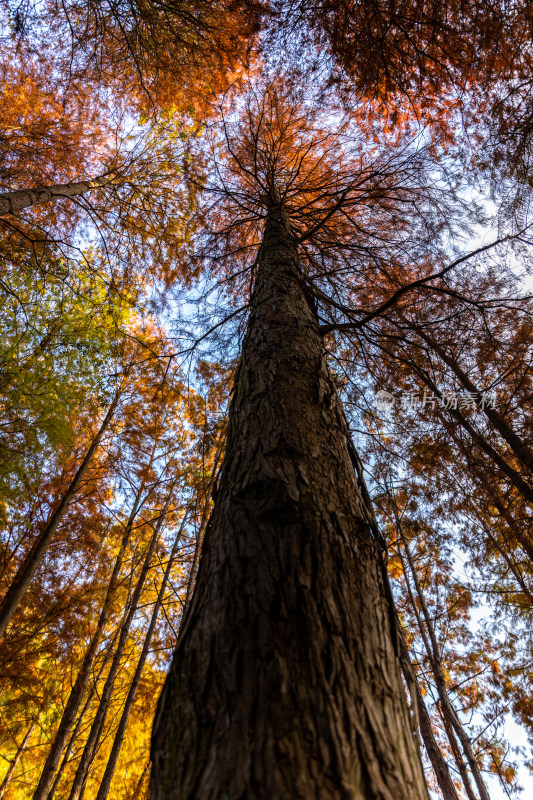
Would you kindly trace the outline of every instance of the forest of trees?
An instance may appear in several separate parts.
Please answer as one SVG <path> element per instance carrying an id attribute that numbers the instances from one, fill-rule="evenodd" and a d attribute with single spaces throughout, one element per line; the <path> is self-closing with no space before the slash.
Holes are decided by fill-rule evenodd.
<path id="1" fill-rule="evenodd" d="M 533 7 L 528 0 L 49 0 L 2 0 L 0 15 L 0 800 L 496 800 L 525 797 L 533 758 L 533 283 L 530 248 L 533 244 Z"/>

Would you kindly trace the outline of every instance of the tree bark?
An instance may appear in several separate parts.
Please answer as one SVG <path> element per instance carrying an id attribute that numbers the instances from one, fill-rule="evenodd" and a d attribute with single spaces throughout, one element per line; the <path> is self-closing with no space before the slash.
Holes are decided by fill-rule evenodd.
<path id="1" fill-rule="evenodd" d="M 398 620 L 398 636 L 400 647 L 400 660 L 405 679 L 411 693 L 413 703 L 416 709 L 418 726 L 439 787 L 442 793 L 443 800 L 459 800 L 458 796 L 445 759 L 440 748 L 435 739 L 430 717 L 425 704 L 417 677 L 410 658 L 409 653 L 401 627 Z"/>
<path id="2" fill-rule="evenodd" d="M 121 749 L 130 713 L 134 703 L 137 690 L 142 674 L 157 621 L 158 615 L 163 602 L 164 596 L 177 549 L 179 545 L 186 520 L 185 518 L 180 528 L 173 545 L 154 607 L 141 652 L 132 681 L 130 685 L 119 723 L 115 734 L 113 743 L 106 767 L 97 795 L 95 800 L 106 800 Z"/>
<path id="3" fill-rule="evenodd" d="M 445 351 L 442 347 L 423 331 L 415 329 L 428 346 L 435 351 L 440 358 L 453 372 L 467 391 L 476 394 L 477 404 L 482 410 L 495 428 L 510 447 L 515 455 L 529 471 L 533 472 L 533 454 L 527 444 L 521 437 L 516 434 L 504 418 L 494 409 L 487 405 L 482 405 L 480 399 L 481 393 L 461 368 L 457 361 Z"/>
<path id="4" fill-rule="evenodd" d="M 217 448 L 214 460 L 212 472 L 207 489 L 204 503 L 202 509 L 200 523 L 196 537 L 195 548 L 188 581 L 185 600 L 183 606 L 182 619 L 184 619 L 188 611 L 192 598 L 196 575 L 204 534 L 209 518 L 209 513 L 213 488 L 217 475 L 218 464 L 222 453 L 222 444 L 220 443 Z"/>
<path id="5" fill-rule="evenodd" d="M 98 687 L 98 683 L 107 666 L 107 665 L 113 654 L 114 645 L 118 639 L 121 629 L 117 629 L 108 647 L 105 651 L 97 673 L 93 678 L 92 685 L 88 693 L 77 719 L 64 754 L 61 764 L 56 774 L 52 785 L 47 796 L 46 800 L 52 800 L 57 790 L 62 776 L 66 767 L 69 762 L 71 753 L 78 738 L 85 715 L 91 704 Z"/>
<path id="6" fill-rule="evenodd" d="M 48 796 L 65 745 L 76 718 L 77 713 L 88 685 L 91 672 L 112 606 L 119 583 L 119 576 L 125 552 L 132 530 L 134 521 L 138 511 L 144 487 L 143 483 L 137 492 L 131 512 L 122 536 L 119 551 L 116 558 L 104 601 L 95 630 L 72 689 L 51 747 L 46 760 L 33 800 L 45 800 Z"/>
<path id="7" fill-rule="evenodd" d="M 480 795 L 481 800 L 490 800 L 490 798 L 474 753 L 470 739 L 463 726 L 452 704 L 448 694 L 440 650 L 432 621 L 406 537 L 404 535 L 400 520 L 396 511 L 396 524 L 409 566 L 422 612 L 429 640 L 423 634 L 423 639 L 431 666 L 441 706 L 441 710 L 445 723 L 448 722 L 459 740 Z M 417 619 L 421 628 L 421 621 L 417 612 Z M 449 739 L 453 749 L 453 741 Z"/>
<path id="8" fill-rule="evenodd" d="M 62 518 L 73 499 L 112 418 L 121 395 L 123 389 L 119 388 L 96 435 L 93 439 L 83 460 L 69 486 L 49 520 L 37 538 L 17 572 L 13 581 L 4 598 L 0 607 L 0 637 L 4 636 L 5 632 L 25 593 L 43 557 Z"/>
<path id="9" fill-rule="evenodd" d="M 69 796 L 69 800 L 78 800 L 83 797 L 84 790 L 90 767 L 98 746 L 107 714 L 115 680 L 119 670 L 122 657 L 131 626 L 145 582 L 170 502 L 174 486 L 173 484 L 155 527 L 146 552 L 141 572 L 136 583 L 128 610 L 123 621 L 118 642 L 109 672 L 106 678 L 94 720 L 78 766 Z"/>
<path id="10" fill-rule="evenodd" d="M 116 176 L 114 172 L 84 181 L 72 182 L 43 187 L 16 190 L 9 192 L 0 193 L 0 216 L 5 216 L 9 214 L 14 214 L 26 208 L 45 203 L 61 198 L 71 198 L 84 194 L 89 191 L 107 186 L 116 183 Z"/>
<path id="11" fill-rule="evenodd" d="M 416 800 L 428 799 L 417 741 L 412 732 L 394 642 L 395 624 L 381 546 L 373 537 L 371 513 L 365 502 L 350 455 L 351 443 L 345 417 L 326 365 L 316 317 L 306 298 L 295 242 L 278 195 L 272 192 L 246 335 L 230 412 L 226 455 L 205 540 L 193 599 L 182 627 L 172 665 L 159 702 L 153 730 L 151 800 Z"/>
<path id="12" fill-rule="evenodd" d="M 33 720 L 28 728 L 22 741 L 18 747 L 14 757 L 11 761 L 9 768 L 0 785 L 0 800 L 2 800 L 18 764 L 26 749 L 31 735 L 37 724 L 37 720 Z"/>

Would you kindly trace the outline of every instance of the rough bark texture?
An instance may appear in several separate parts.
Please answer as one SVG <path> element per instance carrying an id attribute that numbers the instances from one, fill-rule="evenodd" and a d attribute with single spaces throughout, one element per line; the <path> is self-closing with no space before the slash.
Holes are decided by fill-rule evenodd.
<path id="1" fill-rule="evenodd" d="M 107 186 L 116 182 L 116 175 L 110 174 L 83 181 L 52 185 L 52 186 L 22 189 L 9 192 L 0 193 L 0 216 L 16 213 L 26 208 L 61 198 L 70 198 L 84 194 L 89 191 Z"/>
<path id="2" fill-rule="evenodd" d="M 151 800 L 428 800 L 419 753 L 411 728 L 393 640 L 394 620 L 389 603 L 381 552 L 371 533 L 371 518 L 355 474 L 344 414 L 323 358 L 323 348 L 317 321 L 304 293 L 296 249 L 284 212 L 273 203 L 270 209 L 260 256 L 248 330 L 237 377 L 230 416 L 227 450 L 212 514 L 206 533 L 196 587 L 158 708 L 153 732 Z"/>

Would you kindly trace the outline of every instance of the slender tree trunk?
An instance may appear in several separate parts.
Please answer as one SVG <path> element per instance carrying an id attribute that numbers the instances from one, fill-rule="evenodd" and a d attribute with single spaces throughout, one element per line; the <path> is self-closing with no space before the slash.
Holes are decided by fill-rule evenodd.
<path id="1" fill-rule="evenodd" d="M 492 496 L 492 501 L 494 505 L 507 524 L 517 542 L 531 561 L 533 564 L 533 544 L 528 534 L 524 532 L 508 509 L 497 494 Z"/>
<path id="2" fill-rule="evenodd" d="M 277 195 L 269 208 L 246 336 L 230 412 L 227 446 L 211 519 L 207 527 L 194 595 L 180 634 L 172 666 L 158 705 L 152 741 L 152 800 L 355 800 L 428 800 L 416 738 L 412 733 L 395 645 L 395 621 L 380 544 L 373 539 L 371 518 L 350 457 L 349 430 L 325 361 L 317 320 L 305 296 L 296 245 Z"/>
<path id="3" fill-rule="evenodd" d="M 459 740 L 480 795 L 481 800 L 491 800 L 482 777 L 481 772 L 473 751 L 470 739 L 465 730 L 450 700 L 447 690 L 440 650 L 435 633 L 432 620 L 427 606 L 414 561 L 411 555 L 409 545 L 403 531 L 398 515 L 396 513 L 396 524 L 403 546 L 420 604 L 429 640 L 424 635 L 424 640 L 438 693 L 443 716 L 453 729 Z"/>
<path id="4" fill-rule="evenodd" d="M 175 540 L 163 577 L 141 652 L 132 681 L 130 685 L 122 714 L 115 735 L 113 743 L 106 767 L 97 795 L 95 800 L 106 800 L 111 784 L 123 741 L 130 713 L 134 703 L 136 694 L 146 660 L 157 621 L 158 615 L 163 602 L 164 596 L 177 549 L 180 543 L 183 530 L 186 520 L 184 519 Z"/>
<path id="5" fill-rule="evenodd" d="M 482 405 L 479 399 L 477 403 L 495 428 L 511 448 L 515 456 L 533 473 L 533 454 L 523 439 L 516 434 L 508 423 L 497 411 L 488 405 Z M 480 399 L 481 393 L 461 368 L 457 361 L 445 351 L 442 347 L 423 331 L 416 329 L 416 331 L 426 343 L 453 372 L 467 391 L 475 394 Z"/>
<path id="6" fill-rule="evenodd" d="M 54 781 L 45 800 L 53 800 L 56 791 L 64 771 L 70 759 L 70 756 L 78 737 L 86 713 L 91 703 L 98 686 L 98 683 L 107 665 L 112 656 L 115 643 L 118 639 L 120 631 L 116 630 L 108 649 L 106 650 L 97 674 L 93 679 L 93 684 L 87 695 L 85 701 L 76 721 L 76 723 L 71 735 L 60 766 L 55 776 Z"/>
<path id="7" fill-rule="evenodd" d="M 49 202 L 56 199 L 76 197 L 89 191 L 107 186 L 116 182 L 116 173 L 109 173 L 93 179 L 77 182 L 70 182 L 66 184 L 58 184 L 46 187 L 39 187 L 0 193 L 0 216 L 16 213 L 26 208 Z"/>
<path id="8" fill-rule="evenodd" d="M 20 760 L 27 748 L 28 742 L 34 729 L 36 728 L 37 721 L 33 720 L 28 728 L 20 745 L 19 745 L 6 774 L 0 785 L 0 800 L 3 798 L 9 783 L 13 776 L 17 766 Z"/>
<path id="9" fill-rule="evenodd" d="M 92 668 L 113 604 L 117 589 L 119 585 L 119 578 L 124 556 L 131 534 L 133 526 L 141 501 L 144 483 L 138 489 L 130 515 L 124 530 L 119 549 L 115 562 L 100 615 L 95 630 L 72 689 L 43 769 L 33 800 L 46 800 L 65 745 L 76 718 L 77 713 L 88 685 Z"/>
<path id="10" fill-rule="evenodd" d="M 398 635 L 400 647 L 400 656 L 402 668 L 406 682 L 410 690 L 413 704 L 416 710 L 419 729 L 439 787 L 442 793 L 443 800 L 459 800 L 458 796 L 445 759 L 440 748 L 435 739 L 430 717 L 426 707 L 415 671 L 412 665 L 407 646 L 399 621 L 398 622 Z"/>
<path id="11" fill-rule="evenodd" d="M 151 763 L 152 762 L 148 761 L 143 770 L 132 795 L 130 796 L 129 800 L 141 800 L 141 790 L 145 781 L 147 774 L 150 769 Z"/>
<path id="12" fill-rule="evenodd" d="M 472 788 L 468 771 L 458 744 L 454 729 L 447 714 L 443 710 L 441 704 L 440 709 L 441 716 L 451 748 L 468 800 L 478 800 Z"/>
<path id="13" fill-rule="evenodd" d="M 129 632 L 146 579 L 170 502 L 174 487 L 173 483 L 163 509 L 160 514 L 146 552 L 141 572 L 135 586 L 129 607 L 121 627 L 120 635 L 109 672 L 104 685 L 98 707 L 73 783 L 68 800 L 79 800 L 83 794 L 90 767 L 98 746 L 105 722 L 114 685 L 119 669 Z"/>
<path id="14" fill-rule="evenodd" d="M 97 433 L 93 439 L 83 460 L 69 486 L 49 520 L 37 538 L 16 574 L 14 579 L 4 598 L 0 607 L 0 638 L 4 635 L 8 626 L 24 595 L 27 590 L 45 552 L 50 544 L 54 534 L 69 505 L 73 499 L 112 418 L 119 400 L 122 390 L 118 389 Z"/>
<path id="15" fill-rule="evenodd" d="M 468 419 L 466 419 L 459 409 L 449 408 L 448 413 L 455 418 L 468 433 L 473 441 L 502 471 L 509 479 L 511 483 L 522 495 L 529 502 L 533 502 L 533 488 L 527 483 L 519 472 L 511 466 L 489 442 L 473 426 Z M 414 367 L 414 369 L 431 391 L 438 397 L 442 396 L 441 392 L 425 371 Z"/>
<path id="16" fill-rule="evenodd" d="M 205 531 L 209 518 L 210 507 L 213 488 L 217 475 L 217 470 L 219 461 L 222 451 L 222 444 L 219 444 L 215 456 L 212 472 L 206 494 L 195 544 L 195 548 L 188 581 L 186 595 L 183 608 L 182 619 L 184 619 L 188 611 L 192 598 L 198 563 Z"/>

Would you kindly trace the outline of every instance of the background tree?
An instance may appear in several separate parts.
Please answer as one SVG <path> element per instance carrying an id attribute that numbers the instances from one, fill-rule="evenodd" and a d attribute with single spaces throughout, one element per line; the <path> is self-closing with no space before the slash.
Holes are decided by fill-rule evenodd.
<path id="1" fill-rule="evenodd" d="M 264 340 L 288 323 L 278 307 L 268 321 L 254 313 L 263 291 L 277 287 L 310 325 L 304 345 L 327 360 L 317 396 L 340 394 L 364 461 L 380 524 L 389 539 L 394 598 L 404 627 L 398 651 L 410 693 L 412 734 L 419 727 L 445 799 L 491 791 L 490 775 L 497 775 L 508 796 L 517 790 L 513 759 L 499 727 L 509 710 L 531 728 L 530 628 L 531 570 L 530 302 L 519 275 L 527 269 L 529 184 L 530 18 L 524 5 L 410 2 L 385 3 L 161 5 L 11 4 L 2 27 L 3 125 L 0 130 L 1 277 L 4 336 L 2 385 L 3 585 L 6 589 L 68 486 L 126 365 L 129 381 L 108 430 L 30 583 L 0 649 L 7 679 L 2 692 L 4 796 L 48 798 L 88 795 L 138 797 L 147 791 L 149 716 L 183 616 L 185 642 L 210 595 L 204 565 L 193 588 L 213 491 L 219 510 L 232 480 L 216 476 L 225 451 L 219 432 L 251 306 L 246 354 L 238 372 L 225 476 L 250 463 L 287 501 L 272 530 L 280 532 L 286 510 L 297 508 L 324 478 L 313 461 L 300 480 L 302 454 L 325 420 L 311 426 L 312 402 L 299 372 L 302 413 L 286 435 L 307 430 L 304 446 L 281 452 L 277 443 L 255 462 L 248 434 L 260 420 L 249 411 L 256 399 L 242 383 L 260 365 L 282 371 L 283 409 L 295 408 L 294 369 L 282 369 L 289 343 L 255 361 Z M 292 260 L 282 287 L 268 274 L 263 229 L 279 200 L 290 220 Z M 280 600 L 268 619 L 294 620 L 291 602 L 281 590 L 294 582 L 288 559 L 312 575 L 303 545 L 300 553 L 277 547 L 264 582 Z M 348 452 L 365 508 L 363 526 L 377 584 L 386 587 L 361 469 L 340 411 L 332 428 Z M 226 610 L 239 598 L 241 549 L 223 571 L 236 585 Z M 299 591 L 318 620 L 331 612 L 315 607 L 314 576 Z M 371 398 L 377 388 L 397 393 L 391 412 L 378 409 Z M 480 631 L 476 599 L 499 608 Z M 250 673 L 259 680 L 273 667 L 266 657 L 266 667 L 242 672 L 248 698 Z M 290 780 L 290 754 L 280 754 L 280 781 Z M 311 664 L 329 676 L 336 669 L 319 655 Z M 246 509 L 259 507 L 244 477 Z M 283 581 L 269 585 L 280 552 Z M 237 440 L 251 460 L 232 461 Z M 206 535 L 206 564 L 213 554 L 213 528 Z M 356 602 L 342 582 L 341 607 Z M 232 660 L 224 674 L 240 676 L 241 662 Z M 217 664 L 198 646 L 199 665 Z M 282 652 L 285 632 L 280 626 L 274 652 Z M 496 390 L 494 409 L 479 392 Z M 308 651 L 290 673 L 301 677 Z M 174 478 L 174 504 L 162 514 Z M 400 727 L 412 747 L 406 711 Z M 397 615 L 385 601 L 393 636 Z M 336 698 L 343 708 L 351 702 L 349 690 Z M 274 431 L 281 409 L 268 409 Z M 316 749 L 332 738 L 315 732 Z M 375 772 L 366 783 L 381 792 Z M 248 433 L 236 422 L 250 416 Z"/>

